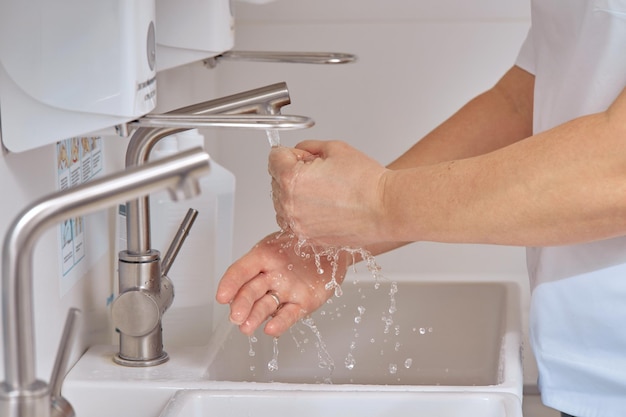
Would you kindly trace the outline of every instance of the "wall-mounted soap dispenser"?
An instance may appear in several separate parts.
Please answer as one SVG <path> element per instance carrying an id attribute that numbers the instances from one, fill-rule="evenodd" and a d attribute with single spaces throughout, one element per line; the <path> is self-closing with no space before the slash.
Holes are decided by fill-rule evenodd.
<path id="1" fill-rule="evenodd" d="M 218 55 L 232 48 L 234 44 L 234 21 L 229 0 L 156 0 L 157 48 L 157 70 L 163 70 L 192 62 L 198 61 Z"/>
<path id="2" fill-rule="evenodd" d="M 156 104 L 156 89 L 155 0 L 60 0 L 52 2 L 45 0 L 2 1 L 0 5 L 0 121 L 3 145 L 11 151 L 18 152 L 55 142 L 61 139 L 97 131 L 138 118 L 152 110 Z"/>

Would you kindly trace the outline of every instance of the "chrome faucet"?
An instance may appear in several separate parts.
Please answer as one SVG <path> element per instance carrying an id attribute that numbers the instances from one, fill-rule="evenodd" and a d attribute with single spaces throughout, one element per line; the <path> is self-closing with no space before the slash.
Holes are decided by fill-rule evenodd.
<path id="1" fill-rule="evenodd" d="M 33 277 L 32 268 L 34 245 L 46 229 L 65 219 L 86 214 L 161 189 L 169 189 L 173 198 L 192 195 L 198 191 L 197 178 L 209 171 L 209 155 L 198 148 L 192 150 L 139 167 L 133 167 L 126 170 L 74 188 L 55 193 L 34 203 L 23 211 L 10 226 L 4 241 L 2 258 L 3 332 L 5 381 L 0 384 L 0 415 L 4 417 L 67 417 L 73 415 L 73 409 L 60 395 L 60 389 L 67 366 L 69 341 L 76 328 L 76 310 L 70 311 L 50 385 L 36 378 L 33 307 Z"/>
<path id="2" fill-rule="evenodd" d="M 162 316 L 171 304 L 174 296 L 172 282 L 167 276 L 167 272 L 194 218 L 194 210 L 188 213 L 165 259 L 161 261 L 159 251 L 151 247 L 150 213 L 150 200 L 148 195 L 126 203 L 127 249 L 119 253 L 119 295 L 112 305 L 113 323 L 120 337 L 119 351 L 113 360 L 120 365 L 140 367 L 158 365 L 168 360 L 168 354 L 163 350 Z M 314 123 L 309 117 L 280 115 L 281 108 L 291 102 L 285 82 L 272 85 L 189 106 L 161 115 L 148 115 L 118 130 L 122 132 L 136 128 L 132 134 L 126 153 L 126 166 L 130 167 L 147 163 L 152 148 L 164 137 L 196 127 L 228 127 L 267 130 L 289 130 L 310 127 Z"/>

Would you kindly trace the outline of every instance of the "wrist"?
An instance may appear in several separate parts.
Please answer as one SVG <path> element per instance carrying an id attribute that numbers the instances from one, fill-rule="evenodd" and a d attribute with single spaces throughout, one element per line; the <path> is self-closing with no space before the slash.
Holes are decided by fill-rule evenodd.
<path id="1" fill-rule="evenodd" d="M 396 172 L 386 168 L 378 180 L 377 189 L 377 203 L 374 212 L 374 219 L 376 242 L 392 241 L 396 240 L 394 234 L 394 227 L 393 198 L 392 186 Z"/>

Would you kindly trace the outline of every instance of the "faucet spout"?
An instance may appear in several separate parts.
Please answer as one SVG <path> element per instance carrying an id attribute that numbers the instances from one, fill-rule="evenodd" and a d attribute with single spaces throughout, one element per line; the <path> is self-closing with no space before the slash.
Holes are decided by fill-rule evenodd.
<path id="1" fill-rule="evenodd" d="M 193 115 L 232 115 L 255 114 L 279 114 L 282 107 L 291 103 L 288 89 L 286 83 L 282 82 L 195 104 L 165 113 L 170 116 Z M 167 129 L 161 128 L 156 132 L 151 132 L 156 128 L 139 128 L 132 136 L 127 150 L 126 159 L 127 166 L 136 165 L 146 162 L 153 147 L 162 138 L 188 129 L 184 125 Z"/>
<path id="2" fill-rule="evenodd" d="M 184 107 L 167 113 L 163 116 L 183 119 L 178 121 L 179 126 L 163 127 L 156 127 L 160 117 L 147 118 L 146 124 L 155 123 L 155 127 L 139 127 L 133 134 L 128 145 L 126 156 L 126 166 L 140 165 L 148 161 L 150 153 L 154 147 L 162 138 L 193 128 L 199 116 L 207 116 L 207 120 L 202 126 L 215 126 L 265 129 L 281 129 L 281 123 L 287 123 L 289 129 L 304 128 L 312 126 L 313 122 L 309 118 L 296 119 L 279 116 L 282 107 L 291 103 L 288 89 L 285 82 L 278 83 Z M 129 201 L 127 207 L 127 249 L 128 253 L 140 256 L 150 253 L 151 249 L 149 202 L 149 196 L 133 201 Z M 266 115 L 253 123 L 255 119 L 249 120 L 243 127 L 241 121 L 245 122 L 245 117 L 253 114 Z M 269 115 L 274 115 L 275 123 L 270 123 Z M 267 125 L 260 124 L 258 120 L 267 122 Z M 238 119 L 232 116 L 244 115 Z M 217 114 L 223 118 L 216 118 Z"/>
<path id="3" fill-rule="evenodd" d="M 35 243 L 45 230 L 64 219 L 82 215 L 161 189 L 178 189 L 186 182 L 206 173 L 209 168 L 209 155 L 197 148 L 141 167 L 132 167 L 121 173 L 111 175 L 95 181 L 45 197 L 26 208 L 9 227 L 4 242 L 2 258 L 3 332 L 5 381 L 0 384 L 0 415 L 10 417 L 50 416 L 50 390 L 47 384 L 36 379 L 33 307 L 33 276 L 32 272 L 33 254 Z"/>
<path id="4" fill-rule="evenodd" d="M 203 115 L 218 114 L 224 115 L 227 114 L 233 115 L 242 114 L 279 114 L 282 107 L 291 103 L 288 87 L 285 82 L 277 83 L 219 98 L 205 102 L 184 107 L 170 113 L 181 114 L 199 114 Z"/>
<path id="5" fill-rule="evenodd" d="M 169 360 L 163 346 L 161 318 L 173 300 L 172 283 L 163 270 L 169 268 L 172 258 L 166 257 L 165 265 L 161 259 L 159 251 L 152 248 L 150 222 L 150 196 L 144 196 L 127 202 L 126 209 L 127 247 L 119 256 L 119 294 L 112 307 L 112 318 L 119 335 L 119 353 L 113 358 L 117 364 L 136 367 L 154 366 Z M 280 116 L 281 108 L 290 103 L 289 92 L 285 83 L 279 83 L 253 90 L 192 105 L 161 115 L 149 115 L 129 125 L 137 128 L 133 133 L 126 152 L 126 163 L 128 167 L 144 164 L 158 141 L 167 136 L 199 126 L 210 127 L 223 127 L 274 130 L 294 129 L 310 127 L 313 123 L 311 119 L 300 116 Z"/>

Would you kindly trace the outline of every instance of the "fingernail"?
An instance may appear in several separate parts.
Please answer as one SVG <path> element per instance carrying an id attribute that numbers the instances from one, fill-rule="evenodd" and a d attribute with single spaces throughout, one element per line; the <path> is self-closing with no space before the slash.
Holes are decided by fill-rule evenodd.
<path id="1" fill-rule="evenodd" d="M 229 321 L 233 324 L 237 325 L 241 325 L 243 322 L 242 320 L 238 320 L 234 315 L 230 315 L 229 317 Z"/>

